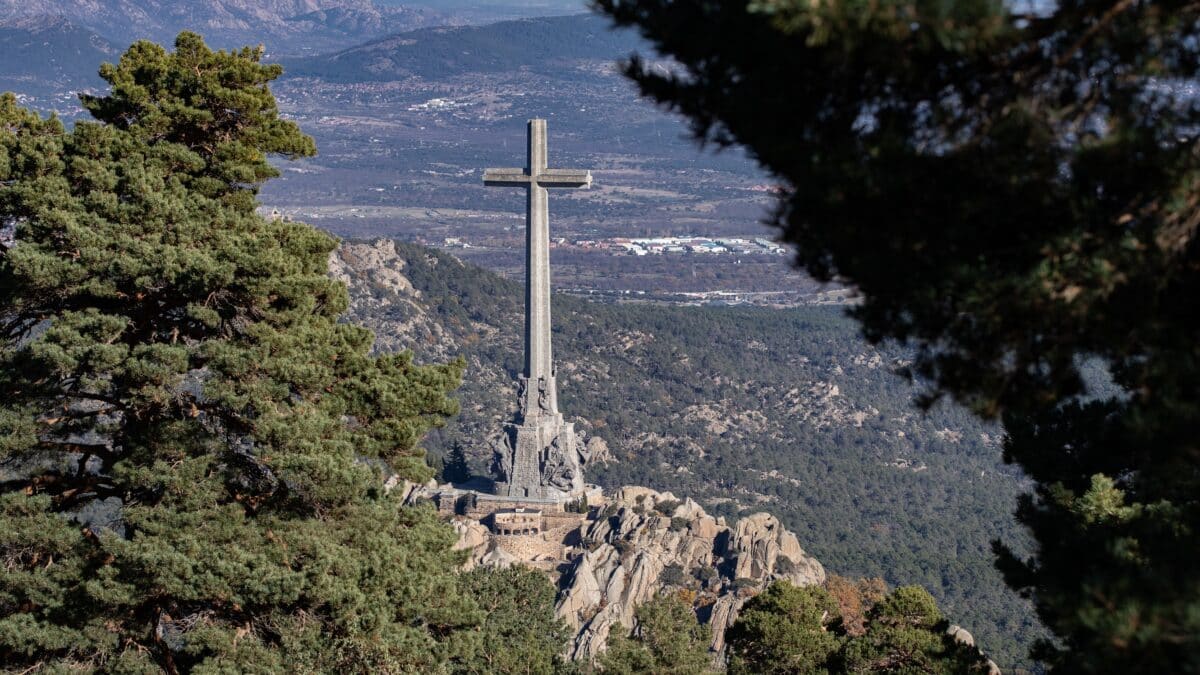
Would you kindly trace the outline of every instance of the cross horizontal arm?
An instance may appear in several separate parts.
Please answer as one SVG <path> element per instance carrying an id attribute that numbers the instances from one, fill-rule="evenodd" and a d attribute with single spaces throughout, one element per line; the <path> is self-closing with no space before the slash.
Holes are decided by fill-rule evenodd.
<path id="1" fill-rule="evenodd" d="M 521 168 L 494 168 L 485 170 L 483 177 L 485 184 L 490 186 L 525 185 L 531 183 L 532 177 Z"/>
<path id="2" fill-rule="evenodd" d="M 591 187 L 592 177 L 590 171 L 584 170 L 558 169 L 545 169 L 536 176 L 537 184 L 543 187 Z"/>

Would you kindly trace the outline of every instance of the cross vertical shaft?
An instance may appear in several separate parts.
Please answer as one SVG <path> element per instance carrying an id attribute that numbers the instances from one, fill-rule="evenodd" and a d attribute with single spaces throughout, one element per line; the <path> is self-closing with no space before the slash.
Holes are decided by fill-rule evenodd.
<path id="1" fill-rule="evenodd" d="M 551 338 L 548 195 L 546 188 L 537 185 L 536 178 L 529 183 L 526 231 L 527 238 L 526 279 L 525 372 L 526 386 L 530 387 L 522 414 L 540 413 L 537 396 L 543 396 L 550 414 L 558 413 L 553 367 Z M 547 169 L 547 144 L 545 120 L 536 119 L 529 122 L 527 171 L 534 178 Z"/>
<path id="2" fill-rule="evenodd" d="M 573 423 L 566 422 L 558 409 L 551 341 L 551 301 L 550 282 L 548 188 L 589 187 L 591 183 L 590 171 L 547 169 L 547 137 L 545 119 L 529 120 L 527 164 L 524 169 L 487 169 L 484 173 L 485 185 L 519 187 L 527 189 L 526 240 L 525 366 L 519 382 L 519 412 L 514 423 L 507 424 L 494 443 L 493 469 L 497 494 L 523 499 L 547 499 L 560 501 L 581 493 L 584 488 L 582 466 L 586 459 L 577 445 Z"/>
<path id="3" fill-rule="evenodd" d="M 526 236 L 525 357 L 521 414 L 523 419 L 534 419 L 544 415 L 555 416 L 559 415 L 551 340 L 551 296 L 550 292 L 548 188 L 591 187 L 591 171 L 548 169 L 546 120 L 534 119 L 528 122 L 527 163 L 525 169 L 486 169 L 483 182 L 489 186 L 523 187 L 527 190 Z"/>

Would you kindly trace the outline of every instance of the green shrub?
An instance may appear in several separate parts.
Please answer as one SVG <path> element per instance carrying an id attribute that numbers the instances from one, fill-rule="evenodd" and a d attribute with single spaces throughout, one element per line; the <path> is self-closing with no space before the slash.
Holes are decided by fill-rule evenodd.
<path id="1" fill-rule="evenodd" d="M 684 586 L 688 578 L 682 566 L 677 564 L 672 564 L 663 569 L 658 578 L 659 583 L 664 586 Z"/>
<path id="2" fill-rule="evenodd" d="M 665 500 L 655 504 L 654 510 L 665 516 L 671 516 L 674 512 L 682 503 L 678 500 Z"/>

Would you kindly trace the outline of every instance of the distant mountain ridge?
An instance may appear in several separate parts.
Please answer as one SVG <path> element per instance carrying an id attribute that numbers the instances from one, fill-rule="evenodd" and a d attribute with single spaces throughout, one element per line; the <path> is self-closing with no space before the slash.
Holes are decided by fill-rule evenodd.
<path id="1" fill-rule="evenodd" d="M 216 0 L 210 3 L 188 3 L 165 0 L 0 0 L 0 91 L 10 90 L 44 99 L 52 95 L 56 102 L 50 106 L 63 112 L 74 105 L 74 91 L 105 86 L 95 73 L 102 62 L 116 60 L 127 46 L 138 39 L 150 39 L 169 46 L 181 29 L 200 32 L 211 46 L 225 49 L 264 43 L 268 57 L 285 65 L 285 77 L 312 77 L 338 83 L 381 82 L 417 77 L 433 80 L 470 73 L 494 73 L 523 70 L 549 74 L 564 74 L 584 63 L 613 62 L 635 50 L 646 51 L 647 46 L 633 31 L 613 31 L 606 20 L 593 14 L 526 18 L 479 25 L 448 25 L 460 20 L 456 15 L 424 7 L 392 6 L 370 0 Z"/>
<path id="2" fill-rule="evenodd" d="M 65 0 L 60 4 L 42 0 L 0 0 L 0 88 L 43 98 L 53 93 L 60 111 L 73 105 L 75 90 L 105 86 L 95 73 L 102 62 L 117 60 L 127 45 L 138 39 L 151 39 L 168 46 L 182 29 L 200 32 L 211 46 L 225 48 L 265 43 L 268 58 L 284 64 L 286 77 L 312 77 L 335 83 L 364 83 L 402 80 L 413 77 L 435 80 L 466 74 L 526 71 L 570 78 L 580 75 L 579 68 L 594 68 L 596 63 L 612 63 L 635 50 L 648 51 L 648 46 L 631 30 L 613 30 L 605 19 L 593 14 L 516 19 L 481 25 L 441 25 L 455 17 L 423 8 L 377 7 L 372 0 L 269 0 L 260 4 L 245 0 L 218 0 L 212 3 L 183 3 L 164 0 Z M 307 57 L 303 52 L 327 52 Z"/>
<path id="3" fill-rule="evenodd" d="M 203 34 L 211 45 L 226 47 L 265 43 L 270 53 L 304 54 L 342 48 L 371 38 L 424 26 L 453 23 L 454 19 L 447 13 L 429 8 L 411 8 L 403 5 L 381 6 L 369 0 L 211 0 L 207 2 L 181 2 L 162 0 L 0 0 L 0 21 L 48 15 L 62 16 L 117 43 L 130 43 L 138 39 L 149 39 L 169 44 L 179 31 L 192 30 Z"/>
<path id="4" fill-rule="evenodd" d="M 613 31 L 606 19 L 593 14 L 578 14 L 567 16 L 530 18 L 499 22 L 486 25 L 424 28 L 382 38 L 332 54 L 282 60 L 288 75 L 316 77 L 335 82 L 363 82 L 396 80 L 414 76 L 434 79 L 472 72 L 493 72 L 526 68 L 536 71 L 560 69 L 571 61 L 600 59 L 613 61 L 647 45 L 632 31 Z"/>
<path id="5" fill-rule="evenodd" d="M 0 90 L 41 96 L 64 91 L 98 87 L 104 84 L 97 75 L 98 67 L 102 62 L 115 60 L 120 53 L 116 46 L 94 32 L 61 15 L 33 15 L 0 21 L 0 79 Z"/>

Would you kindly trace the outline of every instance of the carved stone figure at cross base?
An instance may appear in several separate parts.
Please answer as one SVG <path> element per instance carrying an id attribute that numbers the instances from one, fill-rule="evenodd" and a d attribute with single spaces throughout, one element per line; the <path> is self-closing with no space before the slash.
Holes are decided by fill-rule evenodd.
<path id="1" fill-rule="evenodd" d="M 547 168 L 546 120 L 529 120 L 527 164 L 525 168 L 486 169 L 483 182 L 488 186 L 517 187 L 527 190 L 525 329 L 525 364 L 518 383 L 518 412 L 514 423 L 507 424 L 493 444 L 493 465 L 497 494 L 505 496 L 556 499 L 579 493 L 584 489 L 582 466 L 584 459 L 572 424 L 564 421 L 557 404 L 556 373 L 553 362 L 551 339 L 548 188 L 591 187 L 591 171 Z"/>

